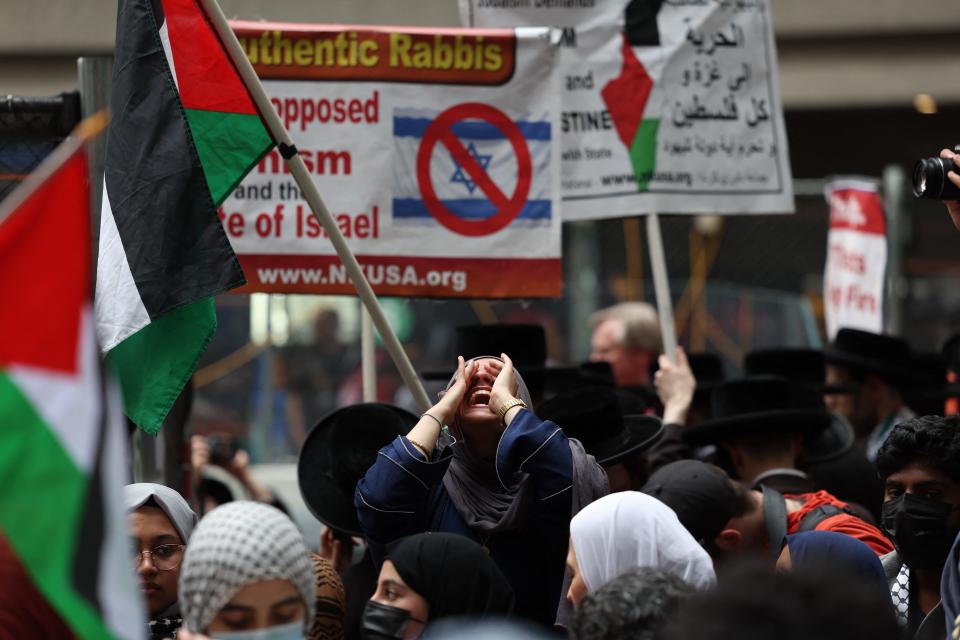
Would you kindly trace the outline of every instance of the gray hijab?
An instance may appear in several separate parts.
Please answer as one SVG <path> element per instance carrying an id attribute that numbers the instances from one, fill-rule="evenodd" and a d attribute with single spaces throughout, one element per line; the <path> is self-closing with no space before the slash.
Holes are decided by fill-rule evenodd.
<path id="1" fill-rule="evenodd" d="M 136 483 L 124 486 L 124 504 L 127 511 L 131 512 L 149 503 L 153 503 L 164 512 L 182 539 L 183 545 L 187 543 L 198 520 L 196 513 L 192 510 L 184 498 L 176 491 L 163 485 L 152 483 Z"/>
<path id="2" fill-rule="evenodd" d="M 534 500 L 533 489 L 529 475 L 520 471 L 511 478 L 498 478 L 495 468 L 472 453 L 462 438 L 453 448 L 453 459 L 443 479 L 444 485 L 456 508 L 471 529 L 483 534 L 488 534 L 521 528 Z M 569 439 L 573 459 L 572 516 L 587 504 L 609 492 L 606 474 L 594 458 L 586 453 L 579 441 Z M 528 389 L 519 372 L 515 370 L 518 387 L 518 396 L 531 408 L 533 403 Z M 494 356 L 478 356 L 470 361 L 485 359 L 503 360 Z M 455 372 L 447 386 L 448 390 L 456 380 Z"/>

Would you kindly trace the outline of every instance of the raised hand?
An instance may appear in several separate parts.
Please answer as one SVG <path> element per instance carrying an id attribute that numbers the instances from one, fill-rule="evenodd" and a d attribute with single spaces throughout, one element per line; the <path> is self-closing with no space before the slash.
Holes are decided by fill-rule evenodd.
<path id="1" fill-rule="evenodd" d="M 512 360 L 505 354 L 500 354 L 503 361 L 503 365 L 496 378 L 491 390 L 491 396 L 488 406 L 491 411 L 498 415 L 501 408 L 505 402 L 515 398 L 518 391 L 518 385 L 516 380 L 516 376 Z"/>
<path id="2" fill-rule="evenodd" d="M 671 361 L 666 355 L 659 355 L 659 371 L 655 374 L 654 383 L 658 395 L 664 407 L 663 422 L 684 425 L 696 386 L 696 381 L 688 362 L 685 351 L 679 346 L 676 351 L 676 362 Z"/>
<path id="3" fill-rule="evenodd" d="M 458 364 L 457 373 L 454 383 L 444 391 L 439 402 L 429 411 L 444 424 L 450 424 L 463 400 L 477 365 L 475 361 L 465 362 L 463 356 L 458 356 Z"/>
<path id="4" fill-rule="evenodd" d="M 205 437 L 198 435 L 193 435 L 190 440 L 191 448 L 191 464 L 195 478 L 199 478 L 202 473 L 203 468 L 210 463 L 210 447 Z"/>

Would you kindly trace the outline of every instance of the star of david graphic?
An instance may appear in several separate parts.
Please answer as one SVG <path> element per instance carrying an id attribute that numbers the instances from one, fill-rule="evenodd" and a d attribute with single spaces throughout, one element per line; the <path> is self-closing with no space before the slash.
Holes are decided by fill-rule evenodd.
<path id="1" fill-rule="evenodd" d="M 465 185 L 472 196 L 477 187 L 475 181 L 471 179 L 469 173 L 465 172 L 459 163 L 456 163 L 456 169 L 449 181 L 454 184 L 461 183 Z M 469 155 L 474 158 L 481 167 L 486 171 L 492 158 L 492 154 L 480 154 L 472 141 L 466 148 Z"/>

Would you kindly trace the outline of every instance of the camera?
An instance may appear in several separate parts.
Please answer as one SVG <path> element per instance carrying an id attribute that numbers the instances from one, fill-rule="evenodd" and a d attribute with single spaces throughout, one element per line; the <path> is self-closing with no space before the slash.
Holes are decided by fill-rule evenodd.
<path id="1" fill-rule="evenodd" d="M 950 181 L 947 174 L 950 170 L 960 173 L 960 167 L 955 164 L 955 160 L 934 157 L 919 160 L 916 164 L 913 171 L 913 192 L 916 197 L 921 198 L 940 200 L 960 200 L 960 188 Z M 960 144 L 953 149 L 960 154 Z"/>
<path id="2" fill-rule="evenodd" d="M 234 439 L 228 436 L 214 435 L 209 435 L 207 439 L 210 455 L 210 463 L 215 465 L 224 467 L 229 465 L 235 457 L 238 449 L 237 444 Z"/>

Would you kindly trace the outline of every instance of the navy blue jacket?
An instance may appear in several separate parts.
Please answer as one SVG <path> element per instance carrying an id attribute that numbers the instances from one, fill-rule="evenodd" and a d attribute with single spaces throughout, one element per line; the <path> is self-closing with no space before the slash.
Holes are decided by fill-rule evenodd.
<path id="1" fill-rule="evenodd" d="M 554 422 L 539 420 L 530 410 L 521 409 L 501 437 L 495 460 L 496 470 L 502 478 L 511 478 L 518 470 L 529 474 L 534 488 L 535 502 L 522 528 L 484 536 L 470 529 L 454 505 L 442 481 L 452 458 L 449 448 L 437 459 L 430 461 L 404 437 L 399 436 L 380 451 L 376 461 L 358 484 L 355 499 L 359 519 L 378 563 L 382 562 L 385 545 L 401 537 L 427 531 L 462 533 L 486 547 L 513 587 L 516 598 L 516 614 L 549 625 L 553 625 L 560 597 L 568 542 L 573 475 L 573 463 L 568 438 Z"/>

